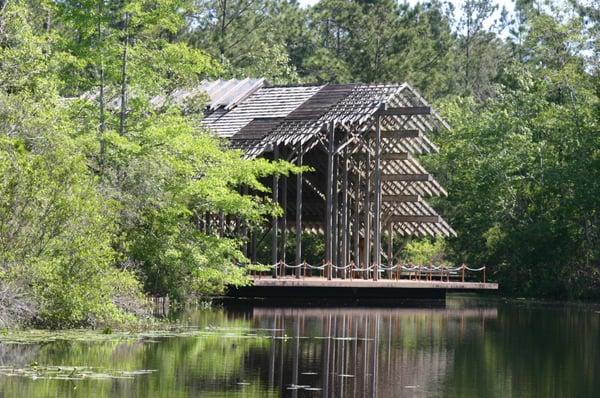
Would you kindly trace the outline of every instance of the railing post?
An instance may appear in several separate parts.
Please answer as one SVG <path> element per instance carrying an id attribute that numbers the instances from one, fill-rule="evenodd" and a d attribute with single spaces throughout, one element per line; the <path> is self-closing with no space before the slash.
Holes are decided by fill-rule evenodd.
<path id="1" fill-rule="evenodd" d="M 465 265 L 463 262 L 461 271 L 462 275 L 462 281 L 464 284 L 465 280 Z"/>

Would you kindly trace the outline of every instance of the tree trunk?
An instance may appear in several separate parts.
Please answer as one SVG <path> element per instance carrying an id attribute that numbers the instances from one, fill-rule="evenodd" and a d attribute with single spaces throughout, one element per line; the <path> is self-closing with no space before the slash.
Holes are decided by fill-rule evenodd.
<path id="1" fill-rule="evenodd" d="M 224 61 L 225 45 L 226 19 L 227 5 L 227 0 L 223 0 L 222 15 L 221 19 L 220 36 L 219 44 L 220 56 L 220 60 L 223 64 Z"/>
<path id="2" fill-rule="evenodd" d="M 120 135 L 125 135 L 125 127 L 127 112 L 127 103 L 128 99 L 127 94 L 128 89 L 127 87 L 128 81 L 127 76 L 128 54 L 129 34 L 128 30 L 129 14 L 125 12 L 123 29 L 125 34 L 124 38 L 122 60 L 121 93 L 120 116 L 120 126 L 119 131 Z"/>
<path id="3" fill-rule="evenodd" d="M 105 70 L 104 66 L 103 43 L 102 21 L 103 9 L 103 0 L 98 0 L 98 22 L 97 27 L 98 33 L 98 46 L 100 54 L 100 64 L 99 66 L 100 70 L 99 83 L 100 87 L 99 98 L 99 128 L 98 132 L 100 147 L 100 159 L 99 159 L 101 174 L 104 168 L 105 146 L 104 138 L 105 126 Z"/>

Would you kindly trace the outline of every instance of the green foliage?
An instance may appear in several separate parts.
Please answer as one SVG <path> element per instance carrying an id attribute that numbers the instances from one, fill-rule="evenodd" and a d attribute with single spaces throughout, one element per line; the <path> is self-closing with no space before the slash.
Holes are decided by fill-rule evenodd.
<path id="1" fill-rule="evenodd" d="M 143 293 L 171 296 L 176 301 L 222 292 L 227 284 L 240 285 L 248 282 L 244 271 L 236 265 L 244 260 L 241 236 L 220 236 L 215 229 L 199 229 L 199 221 L 207 214 L 222 214 L 253 228 L 260 224 L 265 216 L 281 212 L 275 204 L 257 197 L 268 190 L 260 181 L 273 173 L 287 174 L 297 169 L 286 162 L 249 161 L 200 128 L 193 112 L 203 107 L 201 96 L 181 104 L 174 104 L 169 95 L 178 88 L 196 85 L 204 78 L 218 73 L 220 66 L 206 53 L 171 39 L 183 27 L 185 6 L 181 1 L 85 1 L 37 2 L 13 1 L 4 8 L 0 41 L 0 135 L 0 270 L 1 284 L 15 296 L 14 307 L 0 313 L 0 318 L 23 307 L 29 315 L 21 321 L 52 328 L 122 324 L 146 313 Z M 241 195 L 242 186 L 250 190 L 253 195 Z M 60 95 L 76 96 L 66 101 Z"/>
<path id="2" fill-rule="evenodd" d="M 87 0 L 16 0 L 0 3 L 0 282 L 7 293 L 1 300 L 0 319 L 24 313 L 22 321 L 56 327 L 121 323 L 144 313 L 143 294 L 168 295 L 176 301 L 222 292 L 227 284 L 242 285 L 248 280 L 237 264 L 247 262 L 242 253 L 243 236 L 219 232 L 206 215 L 218 215 L 253 231 L 280 209 L 265 197 L 267 177 L 274 174 L 288 175 L 299 170 L 286 163 L 244 159 L 200 127 L 197 114 L 205 107 L 202 94 L 177 104 L 172 95 L 178 88 L 195 86 L 205 78 L 263 76 L 274 84 L 296 82 L 409 81 L 428 98 L 435 99 L 454 129 L 434 137 L 442 149 L 441 155 L 426 160 L 452 195 L 438 204 L 460 235 L 456 240 L 409 242 L 406 253 L 412 262 L 453 261 L 487 265 L 509 294 L 584 297 L 599 295 L 600 227 L 598 221 L 600 182 L 597 13 L 585 6 L 548 7 L 551 15 L 525 1 L 518 4 L 515 18 L 487 27 L 491 10 L 487 2 L 466 2 L 457 26 L 453 9 L 437 0 L 412 6 L 387 0 L 361 1 L 324 0 L 305 9 L 295 1 Z M 303 236 L 306 260 L 314 264 L 322 259 L 323 243 L 317 235 Z M 287 258 L 293 258 L 294 241 L 287 243 Z M 509 27 L 509 37 L 498 34 L 501 26 Z M 268 264 L 266 237 L 262 260 Z"/>
<path id="3" fill-rule="evenodd" d="M 597 264 L 600 259 L 600 237 L 597 216 L 600 196 L 598 150 L 600 144 L 598 83 L 585 70 L 577 45 L 566 47 L 561 37 L 566 30 L 571 32 L 570 40 L 580 43 L 587 40 L 575 34 L 576 21 L 565 26 L 546 14 L 532 20 L 529 40 L 537 58 L 529 66 L 515 63 L 503 72 L 503 84 L 497 97 L 479 104 L 471 99 L 452 98 L 445 101 L 441 107 L 455 129 L 449 133 L 438 136 L 438 141 L 445 150 L 435 162 L 451 194 L 447 205 L 452 224 L 460 232 L 459 237 L 452 245 L 458 259 L 473 263 L 490 264 L 507 292 L 534 296 L 587 297 L 598 295 L 600 280 Z"/>
<path id="4" fill-rule="evenodd" d="M 404 250 L 406 259 L 410 264 L 427 265 L 433 265 L 438 266 L 445 263 L 446 243 L 444 239 L 439 237 L 433 241 L 429 239 L 417 240 L 412 240 L 407 243 Z"/>
<path id="5" fill-rule="evenodd" d="M 140 308 L 141 299 L 138 283 L 131 273 L 113 268 L 114 254 L 111 244 L 115 231 L 114 212 L 110 203 L 104 202 L 95 189 L 94 179 L 89 174 L 81 156 L 73 153 L 66 135 L 51 137 L 62 141 L 59 146 L 57 142 L 50 142 L 37 153 L 30 149 L 22 138 L 2 138 L 0 142 L 0 173 L 2 177 L 0 188 L 1 203 L 0 210 L 0 263 L 4 272 L 2 277 L 3 283 L 15 283 L 31 289 L 30 295 L 34 297 L 35 317 L 28 321 L 51 327 L 69 327 L 128 320 L 128 314 L 119 305 L 120 299 Z"/>

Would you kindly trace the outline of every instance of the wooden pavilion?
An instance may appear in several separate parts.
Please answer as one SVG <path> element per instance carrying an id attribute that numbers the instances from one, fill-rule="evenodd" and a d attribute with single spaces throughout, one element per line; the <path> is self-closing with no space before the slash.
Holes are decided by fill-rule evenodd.
<path id="1" fill-rule="evenodd" d="M 450 129 L 447 124 L 409 84 L 338 84 L 283 86 L 271 86 L 263 79 L 205 81 L 197 90 L 205 91 L 210 99 L 202 123 L 219 136 L 228 139 L 233 147 L 242 149 L 248 158 L 286 159 L 300 166 L 309 165 L 315 171 L 297 175 L 290 179 L 273 177 L 272 200 L 281 204 L 285 212 L 282 218 L 275 218 L 265 227 L 272 231 L 271 254 L 273 264 L 286 263 L 299 276 L 303 257 L 301 236 L 303 231 L 313 231 L 324 234 L 326 247 L 323 265 L 329 278 L 336 276 L 345 278 L 351 264 L 353 270 L 364 270 L 376 281 L 381 275 L 381 268 L 393 266 L 398 254 L 393 252 L 393 236 L 456 236 L 455 230 L 427 203 L 427 198 L 447 195 L 446 191 L 419 162 L 415 156 L 436 152 L 438 148 L 427 138 L 433 131 Z M 285 258 L 286 233 L 295 233 L 296 251 L 293 262 Z M 256 234 L 252 235 L 247 249 L 249 258 L 256 260 Z"/>

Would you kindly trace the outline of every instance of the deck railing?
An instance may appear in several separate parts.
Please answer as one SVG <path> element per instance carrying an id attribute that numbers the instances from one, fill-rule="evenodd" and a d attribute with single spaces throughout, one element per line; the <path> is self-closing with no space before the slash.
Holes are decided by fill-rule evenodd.
<path id="1" fill-rule="evenodd" d="M 407 264 L 396 264 L 392 266 L 382 266 L 372 265 L 367 268 L 358 266 L 353 262 L 345 266 L 338 266 L 334 264 L 325 262 L 317 266 L 305 262 L 295 265 L 291 265 L 279 260 L 276 264 L 265 266 L 269 269 L 265 271 L 251 271 L 251 275 L 259 278 L 266 277 L 284 278 L 293 277 L 299 278 L 314 277 L 319 277 L 327 279 L 374 279 L 375 273 L 379 273 L 379 279 L 397 280 L 404 279 L 419 281 L 434 281 L 449 282 L 454 279 L 463 282 L 475 280 L 473 276 L 476 272 L 481 274 L 480 278 L 475 278 L 486 284 L 486 265 L 475 269 L 464 264 L 454 267 L 441 265 L 437 266 L 431 265 L 427 266 Z"/>

